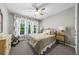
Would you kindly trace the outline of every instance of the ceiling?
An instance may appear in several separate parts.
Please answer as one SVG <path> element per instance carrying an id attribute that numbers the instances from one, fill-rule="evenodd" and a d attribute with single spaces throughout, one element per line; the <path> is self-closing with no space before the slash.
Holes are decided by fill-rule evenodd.
<path id="1" fill-rule="evenodd" d="M 17 14 L 21 15 L 28 16 L 35 18 L 39 20 L 45 19 L 47 17 L 53 15 L 62 11 L 66 9 L 74 6 L 76 4 L 72 3 L 5 3 L 5 5 L 11 13 Z M 43 10 L 43 13 L 44 15 L 35 16 L 35 8 L 39 8 L 40 9 L 45 8 L 45 10 Z"/>

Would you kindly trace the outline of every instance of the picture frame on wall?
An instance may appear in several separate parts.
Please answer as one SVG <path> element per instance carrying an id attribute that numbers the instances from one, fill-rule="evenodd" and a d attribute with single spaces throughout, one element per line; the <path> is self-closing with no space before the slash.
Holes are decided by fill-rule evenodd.
<path id="1" fill-rule="evenodd" d="M 0 8 L 0 33 L 3 32 L 3 16 Z"/>

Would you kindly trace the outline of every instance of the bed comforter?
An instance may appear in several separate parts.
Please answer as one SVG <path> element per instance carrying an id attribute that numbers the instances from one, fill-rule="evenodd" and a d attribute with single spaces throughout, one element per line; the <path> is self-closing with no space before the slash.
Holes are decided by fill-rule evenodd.
<path id="1" fill-rule="evenodd" d="M 56 42 L 55 35 L 51 35 L 39 34 L 31 34 L 33 35 L 29 35 L 29 37 L 28 41 L 30 44 L 35 50 L 38 54 L 42 54 L 40 53 L 44 51 L 42 50 L 47 47 L 45 46 L 52 44 L 50 43 L 54 44 Z"/>

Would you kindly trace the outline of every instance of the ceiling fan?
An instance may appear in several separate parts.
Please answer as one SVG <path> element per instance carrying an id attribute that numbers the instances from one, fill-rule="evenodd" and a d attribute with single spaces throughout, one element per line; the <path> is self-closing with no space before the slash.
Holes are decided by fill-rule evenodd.
<path id="1" fill-rule="evenodd" d="M 40 6 L 38 2 L 37 4 L 35 3 L 29 5 L 31 6 L 27 8 L 23 10 L 23 11 L 31 13 L 34 13 L 35 16 L 39 16 L 37 15 L 42 16 L 45 14 L 45 9 L 47 9 L 43 6 L 46 4 L 40 4 Z"/>
<path id="2" fill-rule="evenodd" d="M 35 9 L 35 16 L 42 15 L 44 15 L 45 8 L 44 7 L 45 4 L 35 3 L 31 5 L 33 6 L 32 7 L 36 8 Z"/>
<path id="3" fill-rule="evenodd" d="M 35 14 L 35 16 L 40 15 L 44 15 L 44 12 L 45 8 L 40 9 L 38 8 L 34 8 L 36 9 Z"/>

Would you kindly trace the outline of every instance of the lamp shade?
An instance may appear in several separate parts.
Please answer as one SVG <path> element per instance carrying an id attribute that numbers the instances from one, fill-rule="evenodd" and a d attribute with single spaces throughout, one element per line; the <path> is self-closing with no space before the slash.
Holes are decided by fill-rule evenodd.
<path id="1" fill-rule="evenodd" d="M 59 29 L 61 31 L 65 31 L 67 29 L 63 26 L 60 26 Z"/>

